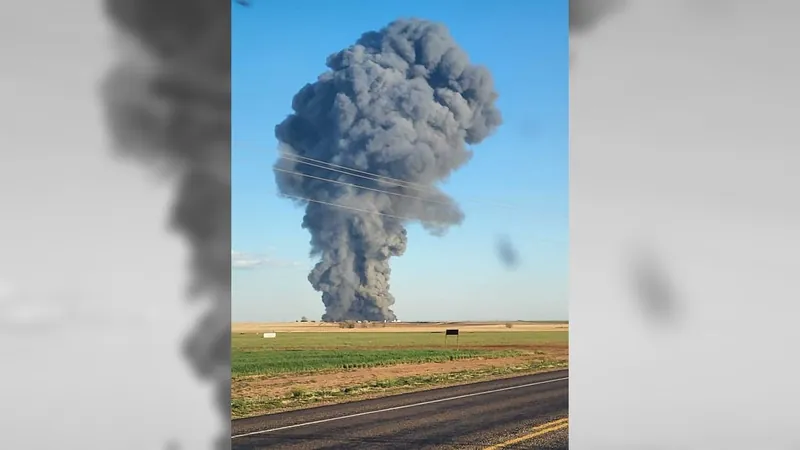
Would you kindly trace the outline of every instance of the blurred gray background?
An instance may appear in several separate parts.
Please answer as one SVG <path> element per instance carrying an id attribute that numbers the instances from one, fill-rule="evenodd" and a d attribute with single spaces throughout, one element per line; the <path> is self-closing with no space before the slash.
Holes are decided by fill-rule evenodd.
<path id="1" fill-rule="evenodd" d="M 115 41 L 98 2 L 46 2 L 18 2 L 0 17 L 0 34 L 6 44 L 0 76 L 0 149 L 0 352 L 3 370 L 0 448 L 157 449 L 172 439 L 186 448 L 206 448 L 221 429 L 213 408 L 211 388 L 195 379 L 179 348 L 202 311 L 185 302 L 187 253 L 178 237 L 167 232 L 165 224 L 173 192 L 168 182 L 131 162 L 113 159 L 113 145 L 106 132 L 98 84 L 113 61 Z"/>
<path id="2" fill-rule="evenodd" d="M 792 305 L 800 295 L 796 278 L 800 240 L 796 235 L 800 218 L 798 138 L 793 123 L 799 115 L 800 90 L 794 88 L 800 72 L 797 56 L 800 34 L 796 27 L 800 5 L 786 1 L 734 1 L 654 2 L 629 0 L 593 28 L 572 36 L 570 193 L 571 232 L 570 319 L 571 323 L 570 444 L 575 449 L 792 449 L 800 443 L 793 428 L 800 396 L 800 374 L 793 347 L 800 337 Z"/>

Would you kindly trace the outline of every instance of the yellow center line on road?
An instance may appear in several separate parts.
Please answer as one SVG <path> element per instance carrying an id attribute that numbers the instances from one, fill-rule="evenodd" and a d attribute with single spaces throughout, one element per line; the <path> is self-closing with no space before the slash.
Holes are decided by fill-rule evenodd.
<path id="1" fill-rule="evenodd" d="M 568 427 L 568 418 L 563 418 L 534 427 L 532 432 L 522 436 L 515 438 L 484 448 L 483 450 L 494 450 L 499 449 L 538 437 L 548 433 L 564 429 Z"/>

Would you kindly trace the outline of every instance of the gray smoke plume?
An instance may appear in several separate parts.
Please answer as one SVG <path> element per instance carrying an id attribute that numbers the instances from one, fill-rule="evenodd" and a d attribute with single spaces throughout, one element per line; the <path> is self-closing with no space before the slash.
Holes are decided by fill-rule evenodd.
<path id="1" fill-rule="evenodd" d="M 171 216 L 171 224 L 191 245 L 192 298 L 211 300 L 212 306 L 185 344 L 186 356 L 199 375 L 215 381 L 220 412 L 228 418 L 230 403 L 230 204 L 230 43 L 230 3 L 218 0 L 105 0 L 106 14 L 128 41 L 131 51 L 107 77 L 103 88 L 109 124 L 121 155 L 147 162 L 176 180 L 176 197 Z M 222 436 L 219 448 L 230 448 L 230 436 Z"/>
<path id="2" fill-rule="evenodd" d="M 479 143 L 501 124 L 492 77 L 486 68 L 470 64 L 466 53 L 457 45 L 444 25 L 424 20 L 396 20 L 379 31 L 366 32 L 352 46 L 327 57 L 328 70 L 302 89 L 293 97 L 293 113 L 274 129 L 283 154 L 274 167 L 279 192 L 306 206 L 302 226 L 311 233 L 311 254 L 321 259 L 307 278 L 315 289 L 321 292 L 326 311 L 322 320 L 337 321 L 349 319 L 378 321 L 396 319 L 391 308 L 395 301 L 389 290 L 390 257 L 403 255 L 407 244 L 406 223 L 419 220 L 430 232 L 441 233 L 464 218 L 458 204 L 434 186 L 470 160 L 472 153 L 465 145 Z M 404 181 L 397 184 L 369 177 L 365 172 Z M 326 163 L 337 164 L 339 168 L 326 168 Z M 340 167 L 352 168 L 363 172 L 357 173 Z"/>

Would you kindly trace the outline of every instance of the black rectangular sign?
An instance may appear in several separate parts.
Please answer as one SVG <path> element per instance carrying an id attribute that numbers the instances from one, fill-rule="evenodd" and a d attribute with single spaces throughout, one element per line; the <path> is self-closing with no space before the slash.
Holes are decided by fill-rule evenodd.
<path id="1" fill-rule="evenodd" d="M 447 336 L 452 335 L 459 335 L 459 330 L 457 329 L 446 329 L 445 333 Z"/>

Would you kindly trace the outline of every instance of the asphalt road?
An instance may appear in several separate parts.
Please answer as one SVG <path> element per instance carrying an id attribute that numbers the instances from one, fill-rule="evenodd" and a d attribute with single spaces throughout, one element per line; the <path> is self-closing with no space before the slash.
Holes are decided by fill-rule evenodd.
<path id="1" fill-rule="evenodd" d="M 556 450 L 567 449 L 568 370 L 471 384 L 336 405 L 326 406 L 232 421 L 232 450 L 279 449 L 283 450 L 418 449 L 525 449 Z"/>

